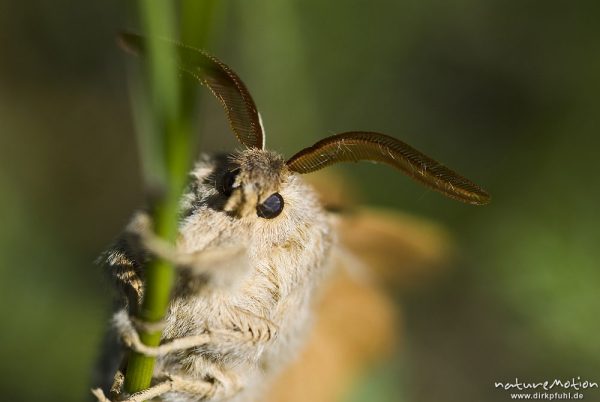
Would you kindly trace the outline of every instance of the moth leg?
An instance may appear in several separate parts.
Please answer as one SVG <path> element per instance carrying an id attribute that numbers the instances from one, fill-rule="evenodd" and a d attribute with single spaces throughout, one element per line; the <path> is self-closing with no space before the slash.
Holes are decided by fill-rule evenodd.
<path id="1" fill-rule="evenodd" d="M 94 388 L 96 389 L 91 389 L 91 393 L 96 397 L 97 402 L 113 402 L 108 398 L 107 398 L 101 388 Z"/>
<path id="2" fill-rule="evenodd" d="M 174 391 L 177 392 L 184 392 L 196 395 L 203 398 L 211 396 L 210 395 L 213 385 L 205 381 L 194 381 L 184 380 L 180 378 L 171 378 L 171 379 L 161 382 L 145 390 L 135 393 L 124 399 L 116 399 L 120 402 L 144 402 L 160 396 L 166 393 Z M 106 397 L 101 389 L 97 388 L 92 390 L 93 395 L 96 396 L 98 402 L 113 402 L 108 398 Z"/>
<path id="3" fill-rule="evenodd" d="M 146 356 L 155 357 L 164 355 L 174 351 L 182 350 L 204 345 L 211 341 L 211 336 L 207 334 L 183 337 L 174 339 L 168 342 L 155 347 L 147 346 L 142 342 L 136 329 L 125 310 L 120 310 L 115 316 L 113 320 L 114 325 L 124 344 L 131 349 Z"/>
<path id="4" fill-rule="evenodd" d="M 155 347 L 145 345 L 141 340 L 135 326 L 125 310 L 120 310 L 113 319 L 114 326 L 125 346 L 136 352 L 152 357 L 162 356 L 175 351 L 188 349 L 212 343 L 236 345 L 243 345 L 254 346 L 261 343 L 267 343 L 276 337 L 277 333 L 276 325 L 263 318 L 252 315 L 246 311 L 238 315 L 235 321 L 231 321 L 231 327 L 222 329 L 210 329 L 207 333 L 176 338 Z"/>
<path id="5" fill-rule="evenodd" d="M 240 344 L 244 344 L 252 346 L 262 343 L 268 342 L 277 335 L 277 330 L 273 324 L 260 319 L 254 320 L 243 320 L 232 328 L 211 330 L 206 334 L 187 336 L 173 339 L 158 346 L 148 346 L 142 342 L 137 331 L 126 313 L 123 311 L 117 314 L 115 322 L 115 326 L 121 337 L 125 346 L 136 352 L 152 357 L 162 356 L 175 351 L 188 349 L 216 342 L 221 343 Z"/>
<path id="6" fill-rule="evenodd" d="M 121 392 L 124 382 L 124 376 L 123 372 L 120 367 L 115 374 L 113 382 L 109 391 L 109 396 L 110 394 L 111 398 L 116 398 Z"/>
<path id="7" fill-rule="evenodd" d="M 167 379 L 154 385 L 147 389 L 133 394 L 124 399 L 120 399 L 119 402 L 143 402 L 160 396 L 170 392 L 178 392 L 190 394 L 202 400 L 210 398 L 218 394 L 222 398 L 231 396 L 238 392 L 240 388 L 236 380 L 219 371 L 217 376 L 213 377 L 209 376 L 210 380 L 192 380 L 179 376 L 166 374 L 164 375 Z M 113 402 L 106 397 L 101 389 L 97 388 L 92 391 L 93 395 L 97 397 L 98 402 Z"/>
<path id="8" fill-rule="evenodd" d="M 261 343 L 266 343 L 277 337 L 278 328 L 273 322 L 263 317 L 254 314 L 246 310 L 238 308 L 230 320 L 229 327 L 224 329 L 217 329 L 210 332 L 217 336 L 220 343 L 225 343 L 230 342 L 237 345 L 241 344 L 245 344 L 250 346 L 254 346 Z"/>
<path id="9" fill-rule="evenodd" d="M 124 402 L 143 402 L 159 396 L 171 391 L 173 391 L 173 380 L 169 379 L 142 391 L 135 393 L 124 399 L 115 399 L 115 401 Z M 96 397 L 98 402 L 113 402 L 104 393 L 101 388 L 92 389 L 92 394 Z"/>
<path id="10" fill-rule="evenodd" d="M 177 338 L 155 347 L 145 345 L 141 340 L 135 325 L 125 310 L 118 311 L 113 318 L 113 324 L 125 346 L 141 354 L 152 357 L 161 356 L 175 351 L 188 349 L 211 343 L 228 343 L 236 345 L 243 344 L 253 346 L 257 344 L 269 342 L 277 336 L 277 326 L 265 318 L 257 316 L 245 310 L 237 309 L 229 328 L 210 329 L 207 333 Z M 156 328 L 152 328 L 151 331 L 163 329 L 160 323 Z M 157 324 L 149 324 L 155 326 Z"/>
<path id="11" fill-rule="evenodd" d="M 150 217 L 144 213 L 139 213 L 128 226 L 127 230 L 129 234 L 135 236 L 146 251 L 150 254 L 163 260 L 170 262 L 180 270 L 184 270 L 197 275 L 212 271 L 219 271 L 221 265 L 231 265 L 231 261 L 236 258 L 244 258 L 246 250 L 241 246 L 222 247 L 217 249 L 209 250 L 205 250 L 189 253 L 178 251 L 175 246 L 160 238 L 153 232 Z"/>

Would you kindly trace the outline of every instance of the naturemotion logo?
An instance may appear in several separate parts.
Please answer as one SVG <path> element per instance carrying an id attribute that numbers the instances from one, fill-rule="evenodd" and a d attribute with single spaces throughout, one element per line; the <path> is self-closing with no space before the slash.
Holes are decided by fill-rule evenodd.
<path id="1" fill-rule="evenodd" d="M 584 395 L 580 391 L 586 390 L 599 387 L 597 382 L 582 379 L 578 376 L 577 378 L 536 381 L 523 381 L 516 378 L 512 381 L 506 382 L 494 382 L 495 388 L 510 391 L 510 399 L 554 400 L 560 400 L 583 399 Z M 525 391 L 523 392 L 514 392 L 515 391 Z"/>

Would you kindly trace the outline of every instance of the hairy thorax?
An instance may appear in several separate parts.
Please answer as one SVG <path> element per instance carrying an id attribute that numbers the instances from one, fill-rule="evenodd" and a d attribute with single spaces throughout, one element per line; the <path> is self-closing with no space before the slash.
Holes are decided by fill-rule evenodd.
<path id="1" fill-rule="evenodd" d="M 242 216 L 223 212 L 224 201 L 215 188 L 224 165 L 219 165 L 219 159 L 204 157 L 192 173 L 195 181 L 189 194 L 184 197 L 185 217 L 181 224 L 177 252 L 202 255 L 215 254 L 211 266 L 201 268 L 199 272 L 182 270 L 179 275 L 163 333 L 164 341 L 191 335 L 232 333 L 240 336 L 225 336 L 222 341 L 160 357 L 155 370 L 217 381 L 234 381 L 242 388 L 235 399 L 222 399 L 242 401 L 246 394 L 258 392 L 258 382 L 262 383 L 292 357 L 298 349 L 310 325 L 312 299 L 327 271 L 329 251 L 332 243 L 332 233 L 327 220 L 312 190 L 294 173 L 281 176 L 278 190 L 286 203 L 281 215 L 274 219 L 262 219 L 253 214 Z M 163 397 L 165 401 L 194 401 L 192 395 L 171 394 Z M 236 378 L 220 378 L 217 372 L 225 372 Z"/>

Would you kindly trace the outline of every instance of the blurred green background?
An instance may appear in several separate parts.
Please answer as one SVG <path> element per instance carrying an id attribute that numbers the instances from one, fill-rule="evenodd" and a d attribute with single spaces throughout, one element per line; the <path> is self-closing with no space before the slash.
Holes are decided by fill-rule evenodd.
<path id="1" fill-rule="evenodd" d="M 405 346 L 391 363 L 374 371 L 350 393 L 352 401 L 506 401 L 507 393 L 493 389 L 493 382 L 519 378 L 537 380 L 578 377 L 600 382 L 600 246 L 600 184 L 598 178 L 600 63 L 600 2 L 590 1 L 378 1 L 267 1 L 231 0 L 220 2 L 213 18 L 209 49 L 236 69 L 250 88 L 265 120 L 268 146 L 288 156 L 328 134 L 355 129 L 381 131 L 397 137 L 465 174 L 493 194 L 493 203 L 481 209 L 452 202 L 407 180 L 388 168 L 366 164 L 341 168 L 357 182 L 369 204 L 391 207 L 442 223 L 456 239 L 460 257 L 444 274 L 397 297 L 405 311 Z M 144 198 L 128 92 L 127 57 L 115 47 L 115 33 L 124 28 L 136 28 L 133 2 L 7 1 L 0 1 L 0 263 L 0 399 L 4 401 L 83 401 L 110 306 L 110 290 L 93 260 L 117 233 Z M 202 150 L 229 150 L 237 146 L 216 103 L 207 98 L 204 104 Z M 585 400 L 600 400 L 600 390 L 591 390 Z"/>

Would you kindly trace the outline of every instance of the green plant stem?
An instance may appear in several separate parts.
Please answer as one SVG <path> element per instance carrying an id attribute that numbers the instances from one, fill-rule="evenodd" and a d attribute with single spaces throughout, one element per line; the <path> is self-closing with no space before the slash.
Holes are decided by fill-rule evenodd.
<path id="1" fill-rule="evenodd" d="M 140 141 L 147 183 L 151 187 L 158 187 L 158 198 L 154 200 L 152 214 L 155 234 L 171 243 L 175 243 L 178 233 L 178 209 L 180 196 L 184 188 L 191 161 L 191 150 L 195 148 L 191 133 L 194 125 L 193 112 L 196 107 L 195 87 L 191 87 L 189 81 L 180 81 L 172 48 L 160 38 L 175 38 L 175 12 L 171 2 L 150 0 L 139 0 L 138 5 L 143 29 L 147 34 L 148 66 L 151 100 L 148 108 L 151 113 L 144 113 L 146 119 Z M 175 277 L 174 267 L 168 261 L 154 260 L 146 267 L 144 297 L 139 315 L 140 320 L 151 323 L 160 322 L 166 314 Z M 182 0 L 180 34 L 183 41 L 202 48 L 210 28 L 209 23 L 216 6 L 216 0 Z M 151 382 L 156 359 L 133 352 L 128 361 L 124 387 L 129 394 L 149 388 Z M 140 340 L 148 346 L 159 346 L 162 332 L 148 332 L 141 330 Z"/>
<path id="2" fill-rule="evenodd" d="M 152 213 L 155 235 L 172 243 L 176 240 L 178 229 L 178 201 L 184 186 L 186 175 L 190 162 L 189 150 L 190 134 L 189 125 L 181 123 L 181 104 L 180 85 L 173 56 L 169 54 L 171 50 L 166 43 L 160 40 L 160 36 L 173 37 L 174 13 L 170 2 L 139 0 L 139 7 L 142 25 L 148 33 L 149 65 L 149 79 L 152 97 L 151 107 L 154 123 L 158 130 L 159 141 L 155 141 L 161 148 L 161 160 L 151 167 L 152 181 L 158 183 L 160 188 L 159 197 L 154 204 Z M 145 322 L 156 323 L 162 320 L 168 308 L 171 290 L 175 276 L 174 267 L 168 261 L 156 260 L 150 263 L 145 272 L 145 291 L 139 318 Z M 124 387 L 128 393 L 138 392 L 150 386 L 154 368 L 155 358 L 142 355 L 138 353 L 132 353 L 128 362 Z M 148 346 L 159 346 L 162 332 L 148 332 L 141 330 L 140 335 L 141 341 Z"/>
<path id="3" fill-rule="evenodd" d="M 147 267 L 144 299 L 139 318 L 147 322 L 160 322 L 166 312 L 170 298 L 171 289 L 174 279 L 174 267 L 168 262 L 161 260 L 155 260 Z M 146 356 L 136 353 L 132 353 L 129 359 L 125 382 L 125 390 L 130 393 L 138 392 L 149 387 L 152 377 L 155 358 Z M 156 234 L 165 239 L 174 239 L 177 233 L 177 199 L 173 200 L 170 196 L 163 201 L 157 203 L 154 214 Z M 161 338 L 161 332 L 150 332 L 140 331 L 140 341 L 149 346 L 158 346 Z M 172 215 L 175 210 L 175 216 Z"/>

